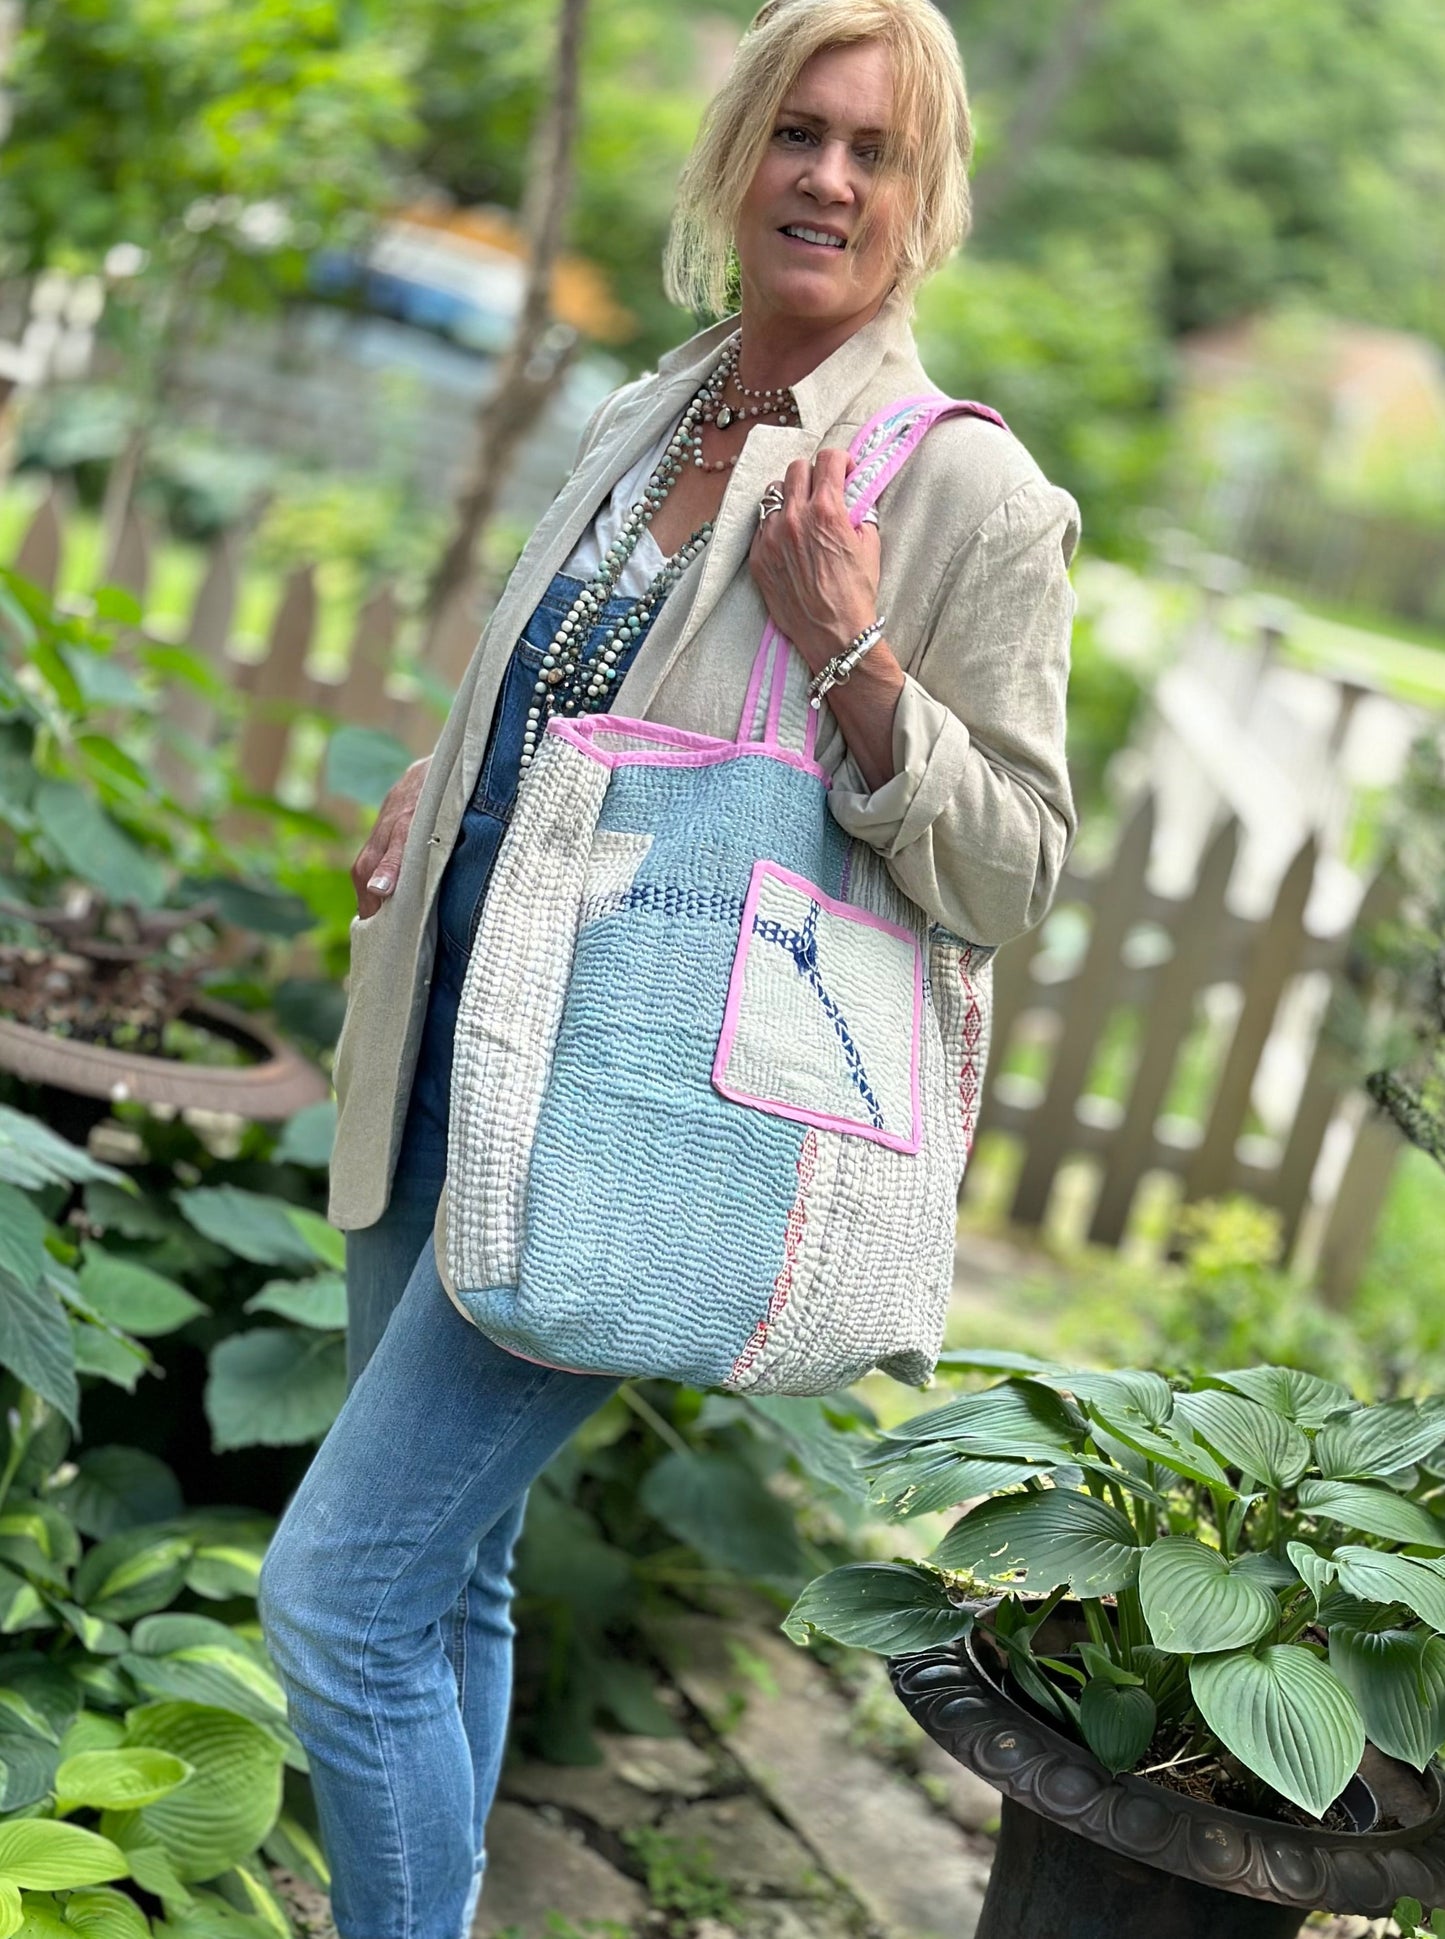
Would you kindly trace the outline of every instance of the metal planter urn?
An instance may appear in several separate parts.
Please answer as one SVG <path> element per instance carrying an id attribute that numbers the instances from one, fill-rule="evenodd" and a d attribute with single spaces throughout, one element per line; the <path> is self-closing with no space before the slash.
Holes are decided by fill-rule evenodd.
<path id="1" fill-rule="evenodd" d="M 951 1755 L 1000 1791 L 1003 1801 L 997 1854 L 975 1939 L 1269 1939 L 1294 1939 L 1308 1913 L 1320 1907 L 1380 1918 L 1403 1896 L 1445 1904 L 1445 1780 L 1434 1762 L 1422 1774 L 1373 1750 L 1339 1802 L 1353 1830 L 1296 1825 L 1225 1809 L 1134 1775 L 1112 1776 L 1085 1747 L 1064 1735 L 1008 1692 L 983 1627 L 958 1642 L 890 1659 L 892 1686 L 911 1715 Z"/>

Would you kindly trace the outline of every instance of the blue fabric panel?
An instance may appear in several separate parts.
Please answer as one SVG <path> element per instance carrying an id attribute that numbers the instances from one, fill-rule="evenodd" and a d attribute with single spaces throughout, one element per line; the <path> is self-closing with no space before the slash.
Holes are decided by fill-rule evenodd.
<path id="1" fill-rule="evenodd" d="M 797 1187 L 797 1160 L 805 1127 L 723 1099 L 710 1080 L 751 872 L 760 855 L 805 874 L 829 895 L 840 895 L 848 841 L 828 812 L 821 780 L 790 765 L 749 754 L 710 768 L 621 767 L 614 773 L 599 825 L 606 830 L 651 834 L 653 842 L 621 907 L 586 922 L 580 934 L 556 1057 L 532 1151 L 522 1286 L 467 1296 L 466 1304 L 483 1328 L 525 1335 L 529 1309 L 544 1323 L 550 1359 L 581 1370 L 649 1367 L 699 1386 L 723 1382 L 766 1312 Z M 722 1293 L 708 1312 L 684 1296 L 671 1305 L 650 1289 L 694 1283 L 700 1258 Z"/>

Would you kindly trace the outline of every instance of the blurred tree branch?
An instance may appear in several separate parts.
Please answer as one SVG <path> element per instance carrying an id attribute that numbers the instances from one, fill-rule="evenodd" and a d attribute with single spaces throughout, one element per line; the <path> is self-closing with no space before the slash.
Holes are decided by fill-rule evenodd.
<path id="1" fill-rule="evenodd" d="M 1063 103 L 1085 73 L 1093 40 L 1112 0 L 1075 0 L 1062 28 L 1045 57 L 1033 70 L 997 147 L 997 159 L 979 173 L 972 188 L 975 231 L 994 215 L 1028 165 Z"/>
<path id="2" fill-rule="evenodd" d="M 531 136 L 522 216 L 529 244 L 529 268 L 523 303 L 511 345 L 501 361 L 494 386 L 477 409 L 475 454 L 469 477 L 457 501 L 456 525 L 431 579 L 426 602 L 428 652 L 470 588 L 479 542 L 493 513 L 504 478 L 516 450 L 562 381 L 576 344 L 575 333 L 558 324 L 552 316 L 551 286 L 572 191 L 577 128 L 581 38 L 587 0 L 561 0 L 552 94 Z"/>

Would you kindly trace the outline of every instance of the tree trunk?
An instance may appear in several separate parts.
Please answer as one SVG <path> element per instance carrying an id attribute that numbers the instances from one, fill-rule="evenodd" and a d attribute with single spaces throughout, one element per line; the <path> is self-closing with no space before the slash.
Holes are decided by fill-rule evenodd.
<path id="1" fill-rule="evenodd" d="M 1053 118 L 1085 69 L 1093 37 L 1109 6 L 1111 0 L 1076 0 L 1048 55 L 1031 74 L 997 151 L 997 160 L 979 174 L 973 190 L 973 218 L 975 231 L 992 218 L 1024 171 Z"/>
<path id="2" fill-rule="evenodd" d="M 523 304 L 513 340 L 499 367 L 495 385 L 477 410 L 475 450 L 470 475 L 458 500 L 456 526 L 430 581 L 426 602 L 428 658 L 438 633 L 470 582 L 480 539 L 491 517 L 512 456 L 561 382 L 576 343 L 575 334 L 556 324 L 551 315 L 551 283 L 572 186 L 582 25 L 587 0 L 561 0 L 554 86 L 551 101 L 539 117 L 529 152 L 528 189 L 522 216 L 529 243 L 529 269 Z"/>

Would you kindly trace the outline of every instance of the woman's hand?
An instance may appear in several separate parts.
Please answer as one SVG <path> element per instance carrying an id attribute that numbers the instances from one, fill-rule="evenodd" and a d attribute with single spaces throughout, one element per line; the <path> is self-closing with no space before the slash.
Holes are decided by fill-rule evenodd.
<path id="1" fill-rule="evenodd" d="M 395 891 L 405 844 L 430 764 L 430 756 L 414 762 L 387 793 L 369 838 L 352 866 L 351 875 L 357 898 L 358 913 L 363 919 L 375 914 Z"/>
<path id="2" fill-rule="evenodd" d="M 853 462 L 846 450 L 825 446 L 811 462 L 803 457 L 789 464 L 782 485 L 783 509 L 761 520 L 751 546 L 750 568 L 774 623 L 796 647 L 814 673 L 876 620 L 880 562 L 877 526 L 852 527 L 842 491 Z"/>
<path id="3" fill-rule="evenodd" d="M 824 447 L 813 461 L 795 459 L 784 474 L 782 509 L 761 520 L 751 548 L 750 566 L 773 622 L 795 646 L 814 675 L 877 620 L 881 546 L 875 523 L 852 527 L 842 489 L 854 462 L 844 449 Z M 892 725 L 905 676 L 886 639 L 879 639 L 846 682 L 831 688 L 825 701 L 870 792 L 881 788 L 894 773 Z"/>

